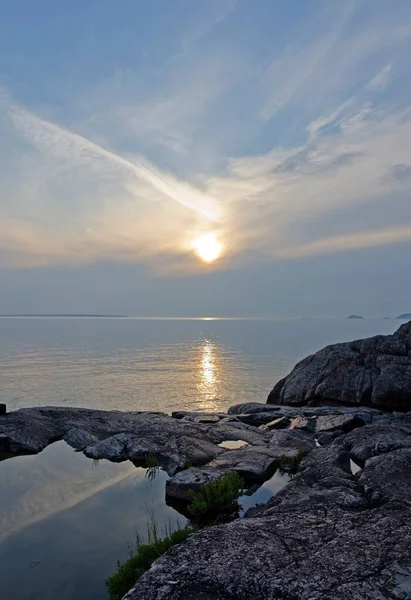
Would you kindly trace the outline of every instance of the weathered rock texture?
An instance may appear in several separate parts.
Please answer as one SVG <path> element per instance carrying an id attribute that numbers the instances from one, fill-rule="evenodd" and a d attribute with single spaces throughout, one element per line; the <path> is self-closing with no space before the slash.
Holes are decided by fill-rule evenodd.
<path id="1" fill-rule="evenodd" d="M 177 500 L 189 500 L 189 489 L 197 490 L 202 483 L 215 479 L 232 470 L 237 471 L 249 485 L 257 483 L 261 484 L 273 474 L 284 457 L 294 458 L 301 452 L 306 454 L 316 446 L 314 437 L 301 431 L 262 431 L 225 414 L 221 414 L 212 420 L 212 415 L 187 413 L 174 418 L 162 413 L 106 411 L 72 408 L 42 407 L 22 409 L 0 416 L 0 451 L 9 455 L 40 452 L 48 445 L 58 440 L 64 440 L 75 449 L 83 452 L 88 457 L 106 459 L 116 462 L 127 460 L 144 466 L 147 460 L 156 457 L 156 462 L 172 477 L 167 483 L 166 494 Z M 240 440 L 247 443 L 242 447 L 234 449 L 221 448 L 219 443 Z"/>
<path id="2" fill-rule="evenodd" d="M 201 531 L 157 561 L 126 596 L 127 600 L 215 600 L 275 600 L 382 600 L 411 598 L 411 414 L 391 414 L 368 408 L 346 407 L 277 407 L 255 404 L 233 406 L 228 415 L 180 413 L 173 418 L 160 413 L 127 413 L 51 407 L 19 410 L 0 416 L 0 450 L 10 453 L 38 452 L 54 441 L 62 439 L 88 456 L 120 461 L 128 459 L 141 465 L 150 454 L 172 475 L 167 484 L 167 495 L 178 500 L 188 500 L 189 492 L 233 469 L 250 481 L 262 483 L 288 455 L 291 459 L 301 449 L 305 456 L 295 477 L 268 504 L 248 510 L 245 519 Z M 248 418 L 264 414 L 283 419 L 288 428 L 280 429 L 258 428 L 247 424 Z M 244 440 L 247 445 L 228 451 L 218 445 L 227 440 Z M 351 472 L 350 458 L 363 467 L 356 475 Z M 316 448 L 318 441 L 326 444 Z"/>
<path id="3" fill-rule="evenodd" d="M 230 451 L 219 447 L 220 443 L 227 440 L 245 440 L 249 445 L 250 450 L 255 445 L 268 446 L 272 436 L 270 432 L 265 433 L 240 422 L 213 422 L 208 424 L 196 422 L 192 419 L 176 419 L 162 413 L 107 411 L 73 408 L 41 407 L 21 409 L 0 416 L 0 451 L 11 453 L 38 453 L 51 443 L 58 440 L 64 440 L 75 449 L 83 451 L 89 458 L 97 457 L 115 461 L 131 460 L 136 463 L 143 463 L 150 456 L 155 455 L 159 465 L 171 475 L 183 467 L 185 462 L 195 465 L 203 465 Z"/>
<path id="4" fill-rule="evenodd" d="M 314 449 L 302 462 L 296 476 L 267 504 L 248 511 L 246 518 L 196 533 L 184 544 L 173 549 L 157 561 L 126 596 L 127 600 L 238 600 L 370 600 L 411 599 L 411 416 L 376 416 L 372 423 L 342 435 L 328 447 Z M 364 467 L 356 476 L 350 472 L 350 456 L 360 459 Z"/>
<path id="5" fill-rule="evenodd" d="M 341 404 L 371 406 L 388 410 L 401 410 L 406 411 L 411 409 L 411 323 L 405 323 L 391 336 L 380 336 L 329 346 L 299 362 L 290 374 L 276 384 L 268 397 L 267 404 L 303 406 L 308 405 Z"/>
<path id="6" fill-rule="evenodd" d="M 255 403 L 251 405 L 238 405 L 229 409 L 232 414 L 176 413 L 173 418 L 161 413 L 107 411 L 73 408 L 44 407 L 22 409 L 0 416 L 0 452 L 12 454 L 39 452 L 54 441 L 63 440 L 92 459 L 96 457 L 117 462 L 128 460 L 143 466 L 149 457 L 155 456 L 157 462 L 171 477 L 166 486 L 166 493 L 169 498 L 186 501 L 190 499 L 190 490 L 198 490 L 201 484 L 216 479 L 232 469 L 238 472 L 248 485 L 263 484 L 287 458 L 291 460 L 301 454 L 306 454 L 316 447 L 316 437 L 329 432 L 333 438 L 362 425 L 380 414 L 377 410 L 324 407 L 303 409 L 273 406 L 268 413 L 265 405 Z M 281 429 L 262 425 L 258 428 L 248 423 L 260 424 L 262 415 L 276 416 L 281 422 Z M 221 448 L 220 443 L 241 440 L 246 443 L 243 447 L 232 449 Z"/>

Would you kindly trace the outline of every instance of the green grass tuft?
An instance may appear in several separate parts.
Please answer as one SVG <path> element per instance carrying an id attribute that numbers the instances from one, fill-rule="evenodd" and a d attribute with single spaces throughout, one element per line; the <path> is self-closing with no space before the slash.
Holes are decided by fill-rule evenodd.
<path id="1" fill-rule="evenodd" d="M 145 458 L 145 464 L 146 472 L 145 477 L 149 479 L 151 481 L 153 481 L 157 475 L 159 471 L 159 467 L 156 455 L 154 454 L 147 454 Z"/>
<path id="2" fill-rule="evenodd" d="M 137 581 L 151 566 L 153 562 L 175 545 L 183 543 L 187 538 L 196 529 L 186 526 L 168 533 L 168 535 L 160 539 L 156 533 L 148 539 L 147 543 L 142 543 L 141 539 L 137 534 L 137 539 L 135 549 L 130 553 L 130 557 L 122 564 L 118 560 L 116 573 L 106 580 L 106 584 L 109 596 L 109 600 L 119 600 L 134 586 Z"/>
<path id="3" fill-rule="evenodd" d="M 149 519 L 147 527 L 147 539 L 144 543 L 142 539 L 137 533 L 135 546 L 130 549 L 129 558 L 123 563 L 118 561 L 117 570 L 106 582 L 110 600 L 119 600 L 134 586 L 136 582 L 151 566 L 153 562 L 175 545 L 185 542 L 188 536 L 204 526 L 223 522 L 235 514 L 239 515 L 239 507 L 238 498 L 242 495 L 243 481 L 236 472 L 229 472 L 216 481 L 204 484 L 198 494 L 192 494 L 192 501 L 189 506 L 190 522 L 182 529 L 179 524 L 175 526 L 170 521 L 163 532 L 163 538 L 159 534 L 159 528 L 155 517 L 153 508 L 149 509 Z M 158 468 L 152 461 L 148 469 L 154 469 Z"/>
<path id="4" fill-rule="evenodd" d="M 242 489 L 244 485 L 244 481 L 235 471 L 231 471 L 218 479 L 203 485 L 199 493 L 191 493 L 192 500 L 188 508 L 191 520 L 195 525 L 202 526 L 226 520 L 226 517 L 240 513 L 239 508 L 238 498 L 243 494 Z"/>

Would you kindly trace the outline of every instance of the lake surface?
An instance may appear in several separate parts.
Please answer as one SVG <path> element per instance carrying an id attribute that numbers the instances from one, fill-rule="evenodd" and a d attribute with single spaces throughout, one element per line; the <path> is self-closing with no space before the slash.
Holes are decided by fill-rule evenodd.
<path id="1" fill-rule="evenodd" d="M 381 333 L 393 333 L 402 321 L 390 320 L 323 320 L 311 319 L 277 320 L 160 320 L 77 318 L 0 318 L 0 345 L 1 401 L 6 402 L 10 410 L 25 406 L 56 405 L 92 407 L 103 409 L 140 410 L 161 410 L 167 412 L 179 409 L 208 411 L 223 410 L 236 403 L 252 401 L 264 402 L 274 383 L 289 372 L 298 360 L 328 344 Z"/>
<path id="2" fill-rule="evenodd" d="M 104 409 L 172 411 L 178 409 L 210 411 L 223 410 L 236 403 L 250 401 L 264 402 L 274 383 L 288 372 L 298 360 L 328 344 L 381 333 L 393 333 L 402 322 L 391 320 L 187 320 L 0 318 L 0 350 L 1 402 L 6 402 L 9 410 L 25 406 L 47 405 L 82 406 Z M 13 458 L 0 463 L 0 598 L 7 600 L 104 600 L 106 596 L 104 580 L 115 571 L 117 559 L 124 560 L 137 532 L 144 535 L 149 514 L 153 509 L 161 526 L 170 521 L 184 523 L 185 519 L 165 503 L 165 473 L 159 472 L 154 480 L 146 479 L 144 469 L 137 469 L 131 463 L 113 464 L 106 461 L 93 462 L 61 442 L 56 442 L 39 455 Z M 242 498 L 243 508 L 264 502 L 287 482 L 277 473 L 253 495 Z"/>

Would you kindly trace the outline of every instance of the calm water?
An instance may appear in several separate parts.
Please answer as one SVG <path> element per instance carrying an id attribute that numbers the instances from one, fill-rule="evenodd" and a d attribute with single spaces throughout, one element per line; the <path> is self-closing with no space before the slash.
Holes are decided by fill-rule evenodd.
<path id="1" fill-rule="evenodd" d="M 10 408 L 50 404 L 133 410 L 156 409 L 169 412 L 176 409 L 223 410 L 232 404 L 248 401 L 264 401 L 273 384 L 290 370 L 296 361 L 327 344 L 382 333 L 391 333 L 400 325 L 400 321 L 298 320 L 148 320 L 126 319 L 0 319 L 0 352 L 1 400 Z M 105 600 L 104 579 L 115 570 L 117 560 L 127 556 L 127 543 L 133 543 L 136 530 L 144 534 L 149 510 L 154 510 L 161 524 L 185 520 L 164 501 L 166 474 L 160 472 L 153 482 L 145 478 L 145 471 L 128 463 L 112 464 L 104 460 L 96 463 L 75 452 L 63 442 L 57 442 L 37 456 L 19 457 L 0 462 L 0 598 L 7 600 Z M 278 473 L 252 497 L 243 497 L 244 508 L 266 500 L 285 484 L 285 480 Z"/>
<path id="2" fill-rule="evenodd" d="M 250 401 L 264 402 L 274 383 L 288 372 L 298 360 L 328 344 L 380 333 L 391 333 L 400 325 L 399 321 L 379 320 L 205 320 L 73 319 L 3 318 L 0 322 L 1 401 L 6 402 L 9 408 L 50 404 L 133 410 L 159 409 L 168 412 L 176 409 L 223 410 L 235 403 Z"/>

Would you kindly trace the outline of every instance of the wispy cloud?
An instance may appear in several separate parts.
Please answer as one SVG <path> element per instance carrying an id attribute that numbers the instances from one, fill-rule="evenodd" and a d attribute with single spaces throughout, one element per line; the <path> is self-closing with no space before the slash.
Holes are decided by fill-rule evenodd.
<path id="1" fill-rule="evenodd" d="M 317 240 L 306 244 L 296 245 L 291 248 L 278 251 L 278 256 L 286 258 L 301 258 L 348 251 L 382 246 L 411 241 L 411 225 L 403 227 L 399 226 L 397 227 L 372 231 L 362 231 L 355 233 L 344 234 Z"/>
<path id="2" fill-rule="evenodd" d="M 19 160 L 10 165 L 9 177 L 4 172 L 4 179 L 9 181 L 9 195 L 3 201 L 0 229 L 0 246 L 21 256 L 30 256 L 29 261 L 37 263 L 66 260 L 81 261 L 94 260 L 100 257 L 124 253 L 144 257 L 169 249 L 176 253 L 182 252 L 180 226 L 191 232 L 204 223 L 215 224 L 221 217 L 221 207 L 216 200 L 200 189 L 156 167 L 141 156 L 125 157 L 107 150 L 86 138 L 36 116 L 13 103 L 4 106 L 3 119 L 8 125 L 8 143 L 19 146 Z"/>
<path id="3" fill-rule="evenodd" d="M 135 69 L 118 69 L 116 77 L 104 77 L 75 97 L 73 119 L 49 117 L 47 108 L 27 109 L 5 94 L 0 102 L 0 131 L 4 142 L 0 157 L 0 175 L 2 185 L 0 239 L 2 265 L 17 266 L 80 263 L 105 259 L 142 261 L 149 265 L 192 266 L 190 250 L 193 237 L 213 231 L 221 238 L 226 252 L 224 264 L 235 264 L 237 256 L 280 260 L 403 242 L 409 239 L 408 195 L 411 191 L 411 96 L 407 83 L 411 68 L 407 60 L 411 37 L 411 28 L 400 13 L 383 19 L 384 5 L 370 15 L 364 27 L 364 6 L 360 0 L 338 3 L 318 2 L 303 31 L 296 22 L 267 59 L 267 39 L 261 44 L 260 55 L 253 50 L 242 63 L 234 49 L 244 48 L 243 31 L 234 32 L 226 25 L 241 7 L 233 1 L 215 4 L 204 23 L 190 24 L 179 32 L 183 52 L 166 58 L 152 77 L 156 84 L 151 88 Z M 225 150 L 242 127 L 249 137 L 229 153 Z M 221 31 L 217 46 L 202 44 L 209 33 Z M 396 95 L 402 84 L 401 102 L 392 90 L 394 70 Z M 384 215 L 376 207 L 386 203 Z"/>
<path id="4" fill-rule="evenodd" d="M 200 7 L 206 8 L 207 14 L 196 18 L 194 22 L 189 22 L 186 27 L 186 31 L 181 36 L 182 53 L 188 52 L 196 42 L 197 42 L 213 29 L 214 27 L 223 22 L 232 11 L 237 4 L 237 0 L 210 0 L 207 4 Z M 175 60 L 179 55 L 173 57 Z"/>
<path id="5" fill-rule="evenodd" d="M 338 42 L 344 27 L 354 12 L 355 4 L 354 0 L 349 0 L 336 11 L 334 6 L 323 7 L 319 14 L 313 13 L 311 22 L 304 25 L 304 29 L 310 31 L 310 35 L 304 41 L 300 41 L 301 32 L 296 21 L 296 34 L 293 38 L 292 44 L 284 48 L 282 54 L 271 63 L 264 77 L 263 82 L 267 95 L 267 100 L 261 111 L 261 115 L 264 120 L 270 119 L 286 106 L 297 94 L 301 94 L 306 87 L 311 87 L 317 76 L 316 71 L 321 69 L 324 62 L 328 64 L 330 52 Z"/>
<path id="6" fill-rule="evenodd" d="M 400 217 L 388 207 L 383 219 L 393 222 L 392 228 L 382 229 L 379 215 L 373 213 L 373 204 L 380 202 L 411 191 L 411 181 L 407 176 L 407 164 L 411 164 L 411 116 L 408 110 L 390 113 L 374 110 L 368 102 L 362 105 L 350 99 L 335 110 L 332 114 L 321 117 L 307 127 L 309 134 L 306 144 L 292 149 L 277 149 L 265 155 L 231 161 L 229 175 L 211 181 L 210 193 L 228 199 L 236 216 L 237 226 L 245 235 L 244 244 L 251 244 L 270 257 L 296 257 L 306 254 L 311 256 L 404 241 L 409 237 L 409 227 L 405 227 Z M 309 224 L 318 220 L 334 220 L 334 228 L 342 230 L 340 234 L 329 237 Z M 350 216 L 338 224 L 337 214 L 343 210 Z M 365 230 L 358 232 L 358 226 L 362 223 Z M 399 166 L 400 156 L 407 163 Z M 385 183 L 381 183 L 381 175 L 386 174 Z M 346 231 L 346 227 L 354 227 L 354 232 Z M 255 235 L 250 243 L 250 229 Z M 315 240 L 309 239 L 314 234 Z"/>
<path id="7" fill-rule="evenodd" d="M 381 91 L 386 88 L 389 83 L 392 69 L 394 63 L 390 63 L 384 67 L 367 83 L 366 89 L 373 91 Z"/>

